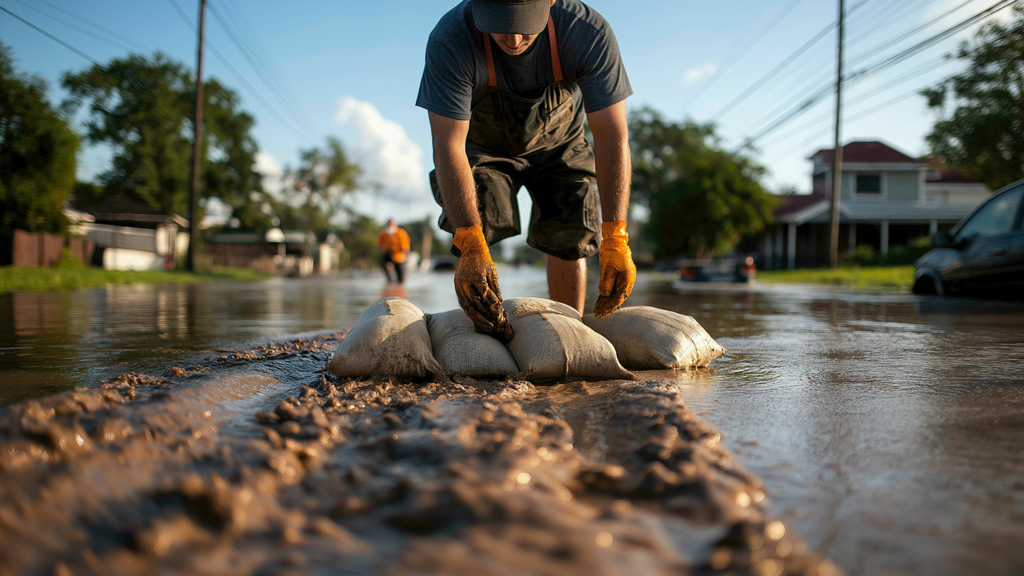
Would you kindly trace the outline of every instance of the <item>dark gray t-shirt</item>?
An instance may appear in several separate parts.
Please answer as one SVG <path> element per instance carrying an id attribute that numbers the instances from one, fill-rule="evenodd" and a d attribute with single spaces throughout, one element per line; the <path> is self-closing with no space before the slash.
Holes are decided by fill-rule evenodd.
<path id="1" fill-rule="evenodd" d="M 575 85 L 573 91 L 577 109 L 572 130 L 583 124 L 584 112 L 598 111 L 623 100 L 633 93 L 624 67 L 613 31 L 601 15 L 578 0 L 557 0 L 551 9 L 564 79 Z M 442 116 L 460 120 L 470 120 L 472 106 L 487 87 L 488 77 L 483 35 L 475 28 L 470 0 L 465 0 L 442 17 L 430 35 L 426 51 L 426 62 L 416 105 Z M 530 98 L 539 96 L 545 88 L 555 82 L 548 33 L 545 28 L 527 53 L 519 56 L 506 55 L 498 46 L 492 46 L 499 89 Z"/>

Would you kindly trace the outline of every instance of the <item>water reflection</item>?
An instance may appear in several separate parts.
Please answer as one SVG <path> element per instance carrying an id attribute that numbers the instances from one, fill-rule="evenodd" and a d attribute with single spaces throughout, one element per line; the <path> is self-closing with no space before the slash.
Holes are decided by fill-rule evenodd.
<path id="1" fill-rule="evenodd" d="M 765 480 L 774 508 L 786 514 L 811 545 L 833 558 L 850 574 L 915 573 L 919 574 L 1010 573 L 1024 564 L 1018 535 L 1024 532 L 1024 394 L 1024 304 L 782 287 L 674 285 L 669 278 L 642 275 L 629 302 L 633 305 L 648 304 L 692 315 L 739 359 L 719 358 L 711 370 L 645 373 L 644 378 L 672 381 L 682 389 L 688 405 L 726 434 L 727 444 L 753 472 Z M 377 275 L 183 286 L 116 287 L 68 293 L 0 295 L 0 403 L 82 386 L 129 371 L 157 374 L 215 353 L 303 333 L 331 331 L 349 326 L 368 305 L 386 296 L 405 296 L 430 313 L 457 308 L 451 273 L 431 275 L 411 274 L 404 285 L 387 285 Z M 221 404 L 229 425 L 235 404 L 240 415 L 252 413 L 252 403 L 290 392 L 287 375 L 261 364 L 258 372 L 223 374 L 216 389 L 194 391 L 197 403 Z M 544 270 L 501 270 L 503 296 L 547 296 Z M 579 441 L 597 451 L 615 443 L 586 427 L 586 413 L 601 406 L 578 402 Z M 547 393 L 575 403 L 580 384 L 548 389 Z M 590 280 L 588 308 L 596 297 L 596 277 Z"/>

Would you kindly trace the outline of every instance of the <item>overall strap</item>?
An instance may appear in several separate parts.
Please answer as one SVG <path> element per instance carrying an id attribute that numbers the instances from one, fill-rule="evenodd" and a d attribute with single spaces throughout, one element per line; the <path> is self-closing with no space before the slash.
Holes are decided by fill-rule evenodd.
<path id="1" fill-rule="evenodd" d="M 563 80 L 563 75 L 558 50 L 554 24 L 553 19 L 549 13 L 547 28 L 549 35 L 549 39 L 552 67 L 554 75 L 555 81 L 559 82 Z M 490 35 L 486 33 L 482 33 L 484 43 L 488 73 L 488 87 L 497 87 L 497 78 Z"/>
<path id="2" fill-rule="evenodd" d="M 486 33 L 482 33 L 484 42 L 487 63 L 488 77 L 488 87 L 497 87 L 497 79 L 492 50 L 490 36 Z"/>
<path id="3" fill-rule="evenodd" d="M 547 28 L 549 35 L 549 41 L 551 54 L 551 58 L 555 81 L 559 82 L 563 80 L 562 68 L 561 68 L 553 19 L 549 13 Z"/>

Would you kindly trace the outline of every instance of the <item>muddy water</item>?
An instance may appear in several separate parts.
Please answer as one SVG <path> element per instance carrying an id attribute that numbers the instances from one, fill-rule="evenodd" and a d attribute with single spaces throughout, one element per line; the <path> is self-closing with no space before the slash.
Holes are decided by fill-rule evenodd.
<path id="1" fill-rule="evenodd" d="M 60 295 L 0 295 L 0 401 L 7 402 L 78 387 L 87 389 L 10 407 L 2 419 L 4 481 L 0 485 L 0 530 L 5 533 L 0 565 L 50 572 L 148 571 L 270 573 L 399 571 L 489 573 L 504 565 L 537 572 L 618 573 L 815 570 L 823 565 L 802 544 L 853 574 L 1014 574 L 1024 565 L 1024 376 L 1024 309 L 1020 305 L 794 289 L 677 288 L 661 278 L 642 278 L 631 300 L 692 314 L 741 360 L 717 360 L 709 372 L 650 373 L 642 384 L 572 382 L 553 388 L 521 383 L 441 383 L 426 390 L 397 383 L 324 381 L 319 371 L 331 337 L 259 347 L 286 334 L 327 333 L 349 325 L 363 308 L 387 293 L 377 278 L 109 289 Z M 405 294 L 430 312 L 456 307 L 448 276 L 413 276 Z M 541 273 L 504 271 L 504 296 L 545 295 Z M 114 379 L 129 371 L 150 376 Z"/>

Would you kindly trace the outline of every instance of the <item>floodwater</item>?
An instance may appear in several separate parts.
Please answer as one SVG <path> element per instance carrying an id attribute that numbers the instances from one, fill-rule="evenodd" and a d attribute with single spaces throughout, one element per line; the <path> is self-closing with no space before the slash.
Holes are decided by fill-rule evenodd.
<path id="1" fill-rule="evenodd" d="M 944 299 L 794 287 L 675 286 L 666 277 L 642 276 L 629 303 L 653 305 L 691 315 L 739 359 L 721 357 L 708 371 L 646 374 L 651 380 L 668 380 L 690 412 L 721 431 L 725 446 L 758 481 L 732 469 L 723 455 L 709 459 L 755 494 L 763 481 L 768 516 L 784 519 L 816 554 L 832 559 L 847 574 L 1021 574 L 1024 561 L 1024 304 Z M 367 305 L 388 295 L 404 295 L 430 313 L 457 307 L 450 275 L 412 275 L 402 294 L 376 276 L 174 286 L 117 287 L 68 293 L 0 295 L 0 404 L 86 387 L 128 372 L 164 376 L 274 341 L 346 329 Z M 243 436 L 259 429 L 253 414 L 260 410 L 295 411 L 288 398 L 315 372 L 320 357 L 294 353 L 246 371 L 243 359 L 215 370 L 216 390 L 187 375 L 177 394 L 185 406 L 213 406 L 218 428 Z M 577 448 L 564 458 L 583 467 L 615 459 L 608 439 L 614 427 L 602 428 L 601 416 L 616 402 L 648 399 L 599 384 L 516 390 L 525 408 L 545 394 L 560 410 L 557 420 L 573 430 Z M 543 271 L 502 270 L 504 297 L 546 295 Z M 489 423 L 521 418 L 499 408 Z M 665 555 L 658 566 L 671 568 L 678 561 Z M 407 515 L 436 513 L 413 506 Z M 349 430 L 353 438 L 370 431 Z M 360 527 L 341 523 L 358 535 Z"/>

